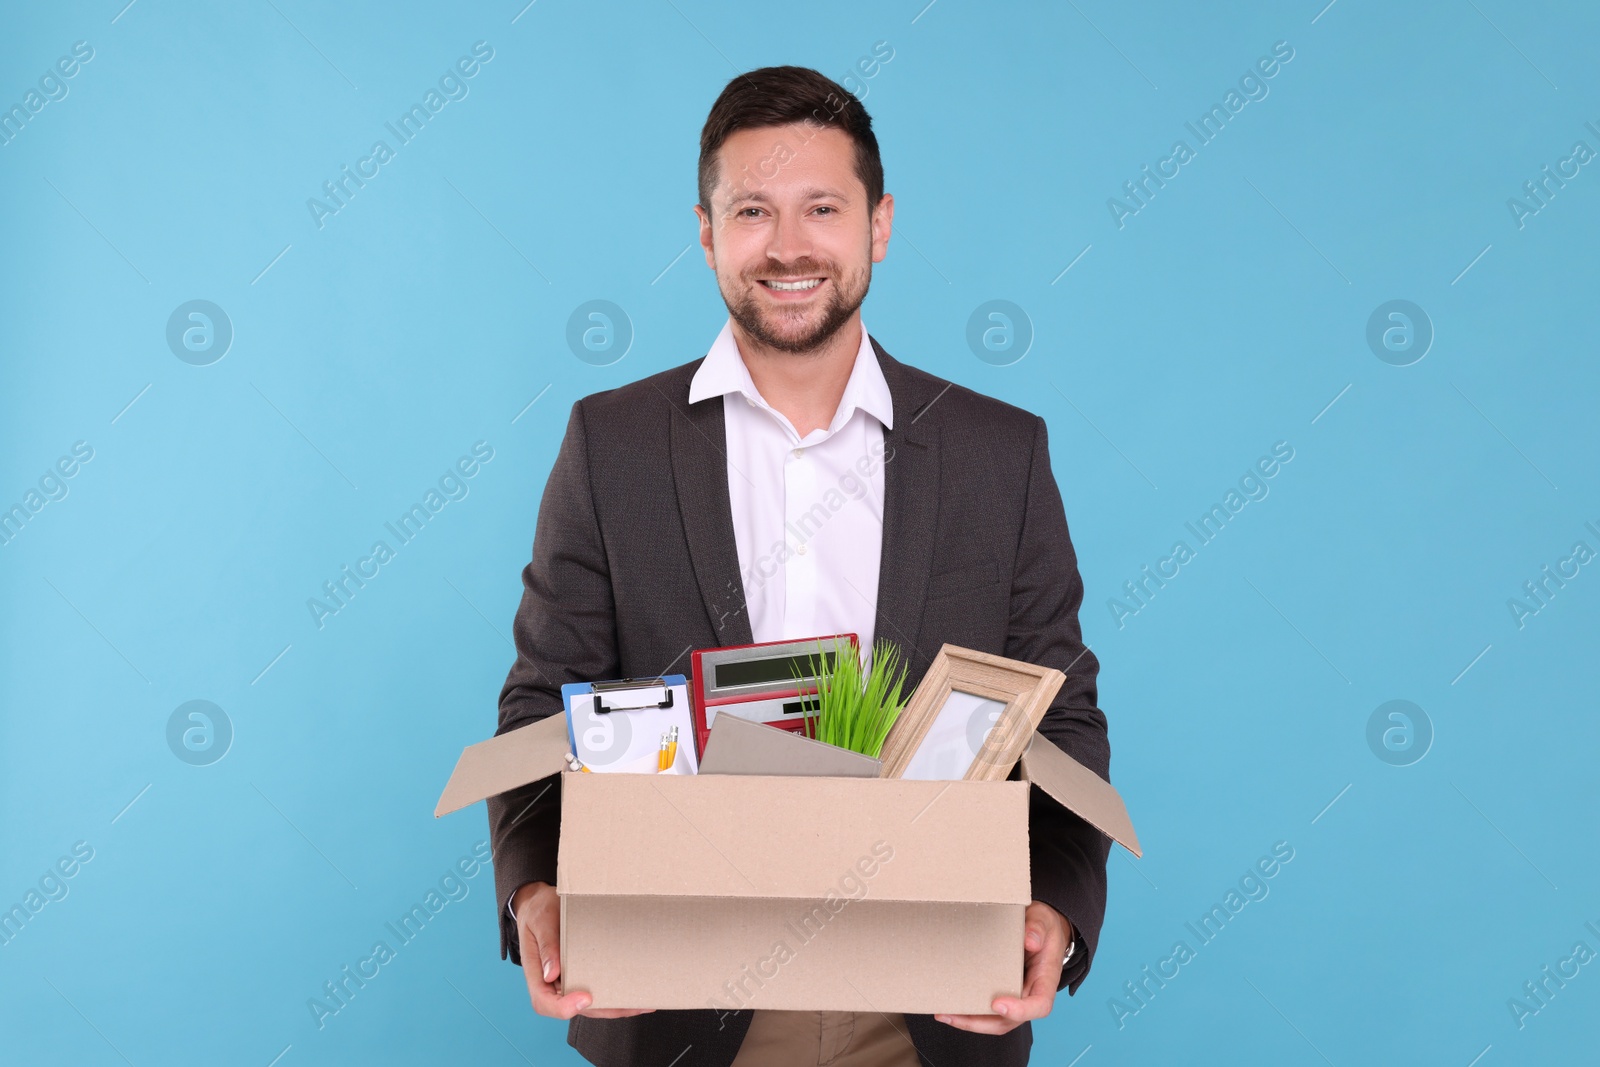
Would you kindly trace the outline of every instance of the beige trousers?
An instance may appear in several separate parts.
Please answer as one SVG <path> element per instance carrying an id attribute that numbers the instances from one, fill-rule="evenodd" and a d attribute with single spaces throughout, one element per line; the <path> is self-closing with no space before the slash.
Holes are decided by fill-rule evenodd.
<path id="1" fill-rule="evenodd" d="M 920 1061 L 900 1013 L 805 1012 L 755 1010 L 750 1028 L 731 1067 L 919 1067 Z"/>

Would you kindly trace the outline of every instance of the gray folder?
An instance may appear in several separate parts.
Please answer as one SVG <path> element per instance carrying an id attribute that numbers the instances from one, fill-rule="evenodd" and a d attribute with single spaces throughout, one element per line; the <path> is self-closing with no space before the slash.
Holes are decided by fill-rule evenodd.
<path id="1" fill-rule="evenodd" d="M 699 774 L 710 774 L 876 778 L 880 776 L 881 763 L 878 759 L 805 737 L 798 733 L 728 714 L 718 714 L 713 722 L 699 769 Z"/>

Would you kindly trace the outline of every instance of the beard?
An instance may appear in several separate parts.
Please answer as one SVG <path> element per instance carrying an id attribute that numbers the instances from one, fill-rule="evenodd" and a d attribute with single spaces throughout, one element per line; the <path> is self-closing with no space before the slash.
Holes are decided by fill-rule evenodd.
<path id="1" fill-rule="evenodd" d="M 815 351 L 837 334 L 860 307 L 870 286 L 871 265 L 849 275 L 830 268 L 826 264 L 803 258 L 788 268 L 790 278 L 822 277 L 828 280 L 829 294 L 820 307 L 787 309 L 781 306 L 764 310 L 757 290 L 761 285 L 755 274 L 741 275 L 742 289 L 732 296 L 724 287 L 722 293 L 732 318 L 748 335 L 760 344 L 774 350 L 797 354 Z M 772 271 L 760 272 L 770 277 Z"/>

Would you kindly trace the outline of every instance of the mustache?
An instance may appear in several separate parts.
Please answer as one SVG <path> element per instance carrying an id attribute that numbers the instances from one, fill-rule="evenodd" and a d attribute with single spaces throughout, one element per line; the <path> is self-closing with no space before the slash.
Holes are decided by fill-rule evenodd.
<path id="1" fill-rule="evenodd" d="M 792 281 L 816 277 L 834 277 L 835 272 L 829 264 L 810 259 L 803 259 L 775 270 L 760 270 L 748 272 L 744 276 L 747 281 L 754 282 L 765 280 Z"/>

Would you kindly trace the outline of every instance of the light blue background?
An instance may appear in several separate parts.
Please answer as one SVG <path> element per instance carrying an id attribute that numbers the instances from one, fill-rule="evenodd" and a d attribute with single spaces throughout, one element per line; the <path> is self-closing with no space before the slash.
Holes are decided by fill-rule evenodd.
<path id="1" fill-rule="evenodd" d="M 434 5 L 110 2 L 7 5 L 0 40 L 0 103 L 9 108 L 79 39 L 95 56 L 0 154 L 0 505 L 10 507 L 79 439 L 95 455 L 0 553 L 3 598 L 0 905 L 15 903 L 78 840 L 96 855 L 0 954 L 3 1059 L 21 1063 L 575 1063 L 561 1024 L 534 1017 L 519 973 L 499 960 L 488 872 L 319 1031 L 305 1003 L 487 834 L 481 808 L 435 822 L 431 807 L 461 747 L 490 733 L 539 496 L 573 400 L 703 355 L 725 312 L 691 238 L 697 134 L 711 100 L 737 70 L 794 61 L 842 78 L 882 40 L 895 54 L 865 85 L 897 206 L 895 237 L 864 310 L 871 331 L 900 359 L 1043 414 L 1088 593 L 1081 618 L 1097 656 L 1120 786 L 1148 853 L 1113 856 L 1104 940 L 1088 983 L 1035 1030 L 1037 1063 L 1573 1063 L 1600 1038 L 1600 966 L 1589 965 L 1519 1031 L 1506 1002 L 1600 924 L 1594 667 L 1600 568 L 1589 565 L 1519 630 L 1506 601 L 1600 526 L 1594 284 L 1600 177 L 1589 165 L 1519 230 L 1505 202 L 1600 123 L 1594 8 L 1506 2 L 1160 5 L 812 4 L 794 8 L 676 0 L 604 6 L 553 0 Z M 304 205 L 480 39 L 495 58 L 321 230 Z M 1296 850 L 1269 888 L 1120 1030 L 1107 1004 L 1280 840 Z M 479 440 L 495 458 L 320 631 L 305 605 Z M 1228 527 L 1121 629 L 1106 605 L 1279 440 L 1295 455 Z M 1282 39 L 1295 58 L 1121 230 L 1105 204 Z M 567 349 L 567 316 L 591 298 L 617 302 L 637 332 L 626 358 L 597 368 Z M 1437 333 L 1425 359 L 1396 368 L 1366 346 L 1367 316 L 1392 298 L 1419 303 Z M 225 359 L 197 368 L 167 349 L 167 317 L 193 298 L 224 307 L 236 334 Z M 967 348 L 967 316 L 991 298 L 1022 306 L 1036 335 L 1025 359 L 994 367 Z M 194 698 L 221 705 L 236 733 L 220 763 L 188 766 L 167 748 L 168 716 Z M 1367 746 L 1367 718 L 1392 698 L 1423 707 L 1436 736 L 1421 762 L 1392 767 Z"/>

